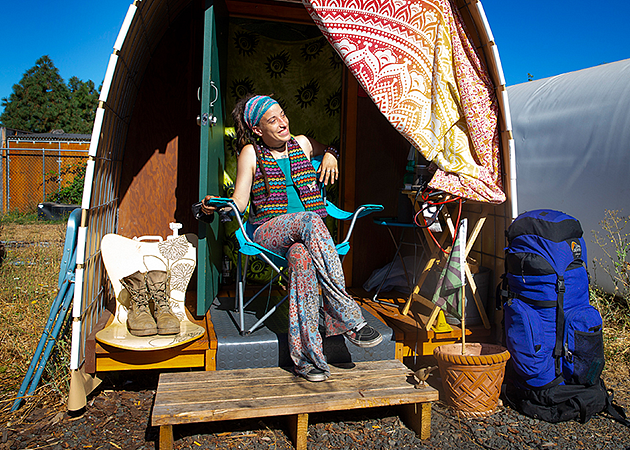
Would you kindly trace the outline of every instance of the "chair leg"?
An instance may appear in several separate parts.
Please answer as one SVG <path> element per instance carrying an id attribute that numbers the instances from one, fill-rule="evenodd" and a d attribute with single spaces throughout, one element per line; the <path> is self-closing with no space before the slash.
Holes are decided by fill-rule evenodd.
<path id="1" fill-rule="evenodd" d="M 396 247 L 396 251 L 391 263 L 388 268 L 373 297 L 373 301 L 378 301 L 378 296 L 380 292 L 392 269 L 397 257 L 399 256 L 401 247 L 401 243 L 404 237 L 404 227 L 401 231 L 401 234 L 398 242 L 397 243 L 390 228 L 388 226 L 387 229 L 388 230 L 393 242 Z M 405 265 L 404 264 L 404 260 L 401 254 L 401 260 L 403 268 L 408 285 L 410 285 Z M 390 302 L 386 302 L 389 304 Z"/>
<path id="2" fill-rule="evenodd" d="M 275 305 L 257 322 L 246 332 L 242 334 L 247 334 L 251 333 L 256 329 L 269 317 L 284 303 L 288 297 L 288 295 Z"/>
<path id="3" fill-rule="evenodd" d="M 419 267 L 417 265 L 417 261 L 422 261 L 426 254 L 428 256 L 427 250 L 427 246 L 423 243 L 423 239 L 420 234 L 418 228 L 413 230 L 414 239 L 413 243 L 414 247 L 414 264 L 413 277 L 412 284 L 410 290 L 413 290 L 417 283 Z M 422 250 L 420 255 L 418 258 L 417 252 L 417 248 L 419 244 Z"/>
<path id="4" fill-rule="evenodd" d="M 273 283 L 279 276 L 279 274 L 278 274 L 273 277 L 271 281 L 269 282 L 263 287 L 253 296 L 250 298 L 248 300 L 244 305 L 245 308 L 254 300 L 260 295 L 262 294 L 262 292 L 268 288 L 272 288 L 271 287 Z"/>
<path id="5" fill-rule="evenodd" d="M 246 270 L 244 272 L 241 267 L 242 260 L 242 256 L 239 251 L 237 258 L 237 269 L 236 286 L 236 290 L 235 294 L 236 296 L 236 307 L 238 311 L 239 315 L 239 332 L 242 333 L 244 332 L 244 315 L 243 298 L 244 292 L 243 279 L 245 278 Z"/>
<path id="6" fill-rule="evenodd" d="M 275 269 L 277 273 L 268 284 L 257 293 L 245 302 L 244 297 L 244 293 L 246 281 L 246 277 L 249 260 L 249 256 L 246 256 L 244 268 L 242 265 L 242 254 L 239 252 L 237 256 L 237 270 L 235 310 L 239 313 L 239 332 L 242 336 L 249 334 L 259 327 L 265 320 L 275 312 L 278 308 L 288 297 L 288 295 L 272 308 L 255 324 L 247 330 L 245 328 L 245 308 L 255 299 L 268 287 L 270 288 L 275 280 L 280 277 L 286 282 L 288 282 L 288 278 L 284 276 L 280 270 L 264 255 L 260 255 L 263 259 Z"/>
<path id="7" fill-rule="evenodd" d="M 236 275 L 235 284 L 235 297 L 234 310 L 237 311 L 239 310 L 239 293 L 241 278 L 241 259 L 242 261 L 241 252 L 237 253 Z"/>

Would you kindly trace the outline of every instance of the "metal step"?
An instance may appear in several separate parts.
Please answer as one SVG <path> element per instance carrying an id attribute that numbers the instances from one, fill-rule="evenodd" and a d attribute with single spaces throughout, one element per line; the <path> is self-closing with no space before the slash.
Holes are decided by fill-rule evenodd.
<path id="1" fill-rule="evenodd" d="M 242 336 L 238 331 L 238 313 L 233 310 L 234 298 L 221 297 L 211 306 L 211 317 L 217 339 L 216 370 L 275 367 L 289 367 L 293 365 L 289 355 L 286 322 L 287 310 L 279 310 L 262 326 L 251 334 Z M 365 320 L 383 335 L 383 341 L 377 346 L 370 348 L 359 348 L 348 341 L 341 335 L 323 338 L 324 353 L 329 364 L 345 364 L 361 361 L 395 360 L 395 349 L 396 343 L 393 330 L 362 308 Z M 254 324 L 261 314 L 254 309 L 245 314 L 246 327 Z M 323 325 L 320 329 L 323 337 Z"/>

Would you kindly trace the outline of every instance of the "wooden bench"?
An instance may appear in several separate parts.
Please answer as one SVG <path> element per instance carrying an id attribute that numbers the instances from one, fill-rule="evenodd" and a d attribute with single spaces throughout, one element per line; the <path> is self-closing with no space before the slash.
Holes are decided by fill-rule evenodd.
<path id="1" fill-rule="evenodd" d="M 160 427 L 160 450 L 171 450 L 173 446 L 173 425 L 192 423 L 280 416 L 288 416 L 290 434 L 297 450 L 306 449 L 308 421 L 308 413 L 346 410 L 370 407 L 400 405 L 401 415 L 407 426 L 415 431 L 421 439 L 429 438 L 430 432 L 431 401 L 438 400 L 438 391 L 428 385 L 420 389 L 416 389 L 409 369 L 398 360 L 359 362 L 349 369 L 331 366 L 331 376 L 327 381 L 315 383 L 307 381 L 282 368 L 269 368 L 203 372 L 165 373 L 160 375 L 152 416 L 152 425 Z"/>

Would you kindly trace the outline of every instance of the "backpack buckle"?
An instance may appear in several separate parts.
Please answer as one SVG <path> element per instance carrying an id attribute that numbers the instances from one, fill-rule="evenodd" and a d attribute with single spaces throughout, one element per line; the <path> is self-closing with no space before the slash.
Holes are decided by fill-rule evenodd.
<path id="1" fill-rule="evenodd" d="M 568 348 L 568 346 L 566 342 L 565 341 L 564 347 L 565 359 L 566 359 L 568 363 L 573 363 L 573 354 Z"/>
<path id="2" fill-rule="evenodd" d="M 560 293 L 564 293 L 565 291 L 565 283 L 563 278 L 561 277 L 559 277 L 557 281 L 557 292 Z"/>

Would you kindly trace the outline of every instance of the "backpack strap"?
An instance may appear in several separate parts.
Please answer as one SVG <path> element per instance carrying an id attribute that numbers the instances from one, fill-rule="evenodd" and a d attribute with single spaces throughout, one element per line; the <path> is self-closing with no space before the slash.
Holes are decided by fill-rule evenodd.
<path id="1" fill-rule="evenodd" d="M 554 349 L 554 353 L 556 376 L 560 376 L 562 374 L 561 361 L 563 350 L 563 345 L 565 321 L 563 304 L 564 304 L 565 283 L 563 275 L 558 275 L 556 288 L 557 292 L 556 319 L 556 340 Z"/>
<path id="2" fill-rule="evenodd" d="M 530 305 L 539 307 L 544 308 L 551 308 L 556 307 L 557 301 L 553 300 L 534 300 L 519 294 L 513 292 L 508 290 L 507 295 L 503 296 L 507 299 L 516 298 Z"/>
<path id="3" fill-rule="evenodd" d="M 496 295 L 497 301 L 497 309 L 500 309 L 499 305 L 501 300 L 509 302 L 513 298 L 517 298 L 526 303 L 539 307 L 547 308 L 556 307 L 556 336 L 553 354 L 555 366 L 555 374 L 557 379 L 562 376 L 562 361 L 565 320 L 563 304 L 564 305 L 565 284 L 563 275 L 558 275 L 556 284 L 557 300 L 533 300 L 510 290 L 507 284 L 507 277 L 504 277 L 502 281 L 497 287 L 497 291 Z M 547 388 L 552 386 L 544 386 Z"/>
<path id="4" fill-rule="evenodd" d="M 503 302 L 507 300 L 510 294 L 507 281 L 506 272 L 500 276 L 501 280 L 496 288 L 495 295 L 495 309 L 498 311 L 502 310 Z"/>
<path id="5" fill-rule="evenodd" d="M 602 380 L 601 382 L 603 386 L 607 393 L 605 413 L 609 414 L 613 419 L 622 424 L 630 428 L 630 421 L 627 420 L 625 412 L 623 407 L 614 404 L 614 390 L 606 388 Z"/>
<path id="6" fill-rule="evenodd" d="M 581 423 L 586 423 L 587 419 L 586 412 L 586 406 L 582 398 L 579 395 L 574 397 L 575 400 L 579 406 L 579 411 L 580 415 L 578 421 Z"/>

